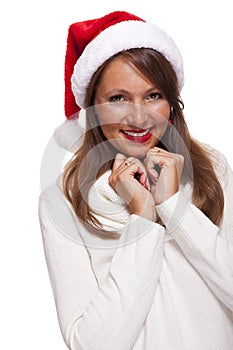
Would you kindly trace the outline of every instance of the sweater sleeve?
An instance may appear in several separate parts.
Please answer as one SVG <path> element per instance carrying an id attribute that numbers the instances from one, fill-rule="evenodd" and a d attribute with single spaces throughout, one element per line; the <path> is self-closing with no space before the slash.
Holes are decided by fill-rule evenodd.
<path id="1" fill-rule="evenodd" d="M 90 255 L 95 254 L 95 248 L 89 249 L 60 231 L 56 223 L 51 219 L 45 204 L 48 199 L 40 198 L 39 213 L 46 260 L 58 314 L 59 323 L 64 340 L 70 350 L 105 350 L 113 349 L 130 350 L 135 342 L 151 307 L 162 267 L 164 227 L 135 215 L 131 215 L 129 223 L 122 234 L 121 242 L 114 250 L 109 263 L 107 276 L 99 284 L 94 273 Z M 133 234 L 137 239 L 127 242 L 127 234 Z M 103 249 L 102 254 L 110 254 Z M 64 220 L 69 220 L 68 214 Z M 78 234 L 78 225 L 76 229 Z"/>
<path id="2" fill-rule="evenodd" d="M 229 165 L 226 165 L 225 181 L 222 184 L 224 192 L 225 202 L 224 217 L 220 227 L 215 225 L 195 206 L 191 203 L 181 191 L 179 192 L 157 207 L 157 211 L 166 227 L 168 232 L 172 235 L 188 260 L 200 274 L 214 294 L 233 312 L 233 175 Z"/>

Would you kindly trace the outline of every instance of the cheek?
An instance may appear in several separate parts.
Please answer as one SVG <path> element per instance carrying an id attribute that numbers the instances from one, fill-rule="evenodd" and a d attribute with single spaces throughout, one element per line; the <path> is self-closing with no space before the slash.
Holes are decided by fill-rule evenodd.
<path id="1" fill-rule="evenodd" d="M 160 115 L 167 120 L 169 119 L 170 115 L 170 106 L 168 102 L 164 103 L 164 104 L 160 106 L 159 111 Z"/>
<path id="2" fill-rule="evenodd" d="M 107 138 L 107 135 L 112 135 L 118 131 L 119 131 L 121 119 L 121 115 L 120 117 L 113 108 L 111 108 L 107 105 L 99 105 L 98 108 L 98 113 L 96 113 L 97 117 L 98 117 L 98 121 L 103 133 Z"/>
<path id="3" fill-rule="evenodd" d="M 100 126 L 103 133 L 106 138 L 108 139 L 111 134 L 111 129 L 110 125 L 106 124 L 101 124 Z"/>
<path id="4" fill-rule="evenodd" d="M 103 104 L 104 103 L 95 106 L 95 113 L 98 119 L 99 124 L 103 129 L 105 126 L 109 126 L 114 119 L 115 121 L 115 119 L 114 115 L 108 106 L 109 105 L 105 103 Z"/>
<path id="5" fill-rule="evenodd" d="M 169 116 L 170 115 L 163 115 L 159 114 L 161 115 L 157 115 L 152 119 L 154 119 L 154 123 L 156 127 L 157 128 L 162 128 L 168 124 Z"/>
<path id="6" fill-rule="evenodd" d="M 170 115 L 170 106 L 167 102 L 167 104 L 162 107 L 162 108 L 157 109 L 153 119 L 154 119 L 155 128 L 152 133 L 155 139 L 160 140 L 163 136 L 168 126 L 168 122 Z"/>
<path id="7" fill-rule="evenodd" d="M 100 108 L 98 108 L 98 113 L 95 107 L 95 113 L 97 117 L 98 123 L 98 124 L 101 128 L 101 129 L 105 136 L 106 136 L 106 133 L 108 133 L 110 128 L 109 119 L 110 121 L 109 113 L 107 113 L 103 111 L 100 110 Z"/>
<path id="8" fill-rule="evenodd" d="M 170 114 L 170 105 L 167 103 L 159 107 L 155 108 L 153 112 L 154 112 L 153 116 L 154 122 L 157 126 L 158 127 L 165 127 L 163 126 L 167 125 L 167 121 L 169 120 Z"/>
<path id="9" fill-rule="evenodd" d="M 110 124 L 103 120 L 100 122 L 100 126 L 103 133 L 106 138 L 106 139 L 110 140 L 112 139 L 116 139 L 120 138 L 119 131 L 119 125 L 117 124 L 110 123 Z"/>

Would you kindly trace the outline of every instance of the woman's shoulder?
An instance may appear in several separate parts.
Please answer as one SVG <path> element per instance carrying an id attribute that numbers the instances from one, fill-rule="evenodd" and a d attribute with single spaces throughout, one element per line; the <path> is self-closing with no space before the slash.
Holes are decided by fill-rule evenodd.
<path id="1" fill-rule="evenodd" d="M 62 189 L 60 177 L 59 179 L 55 182 L 42 189 L 39 198 L 39 207 L 45 207 L 47 211 L 51 211 L 52 207 L 53 208 L 57 211 L 59 207 L 65 207 L 69 204 L 66 198 Z"/>
<path id="2" fill-rule="evenodd" d="M 71 239 L 77 241 L 77 227 L 79 226 L 77 218 L 75 215 L 69 202 L 66 198 L 60 184 L 60 178 L 58 181 L 50 185 L 41 191 L 39 199 L 39 216 L 42 228 L 55 232 L 59 233 L 66 237 Z"/>
<path id="3" fill-rule="evenodd" d="M 211 160 L 212 161 L 214 166 L 218 167 L 219 166 L 224 167 L 222 166 L 228 167 L 229 165 L 227 160 L 224 154 L 219 150 L 210 145 L 211 144 L 202 143 L 202 146 L 206 151 L 209 155 Z"/>
<path id="4" fill-rule="evenodd" d="M 110 239 L 104 240 L 100 234 L 89 225 L 87 225 L 80 220 L 75 213 L 70 203 L 64 194 L 61 183 L 61 179 L 58 179 L 58 181 L 52 184 L 41 191 L 39 202 L 39 216 L 43 235 L 49 236 L 52 240 L 56 235 L 56 239 L 63 239 L 71 241 L 81 247 L 100 248 L 111 248 L 116 246 L 116 239 Z M 105 188 L 101 185 L 101 181 L 97 181 L 96 191 L 103 192 L 100 196 L 104 196 Z M 103 183 L 106 185 L 108 174 L 107 172 L 103 177 L 104 179 Z M 95 196 L 95 200 L 97 201 L 99 196 Z M 109 196 L 107 200 L 109 202 Z M 119 203 L 115 203 L 116 206 Z"/>
<path id="5" fill-rule="evenodd" d="M 202 144 L 203 147 L 208 154 L 210 158 L 214 168 L 216 175 L 217 175 L 220 182 L 224 187 L 226 183 L 230 175 L 231 177 L 232 175 L 232 170 L 226 157 L 221 151 L 215 148 L 208 144 Z"/>

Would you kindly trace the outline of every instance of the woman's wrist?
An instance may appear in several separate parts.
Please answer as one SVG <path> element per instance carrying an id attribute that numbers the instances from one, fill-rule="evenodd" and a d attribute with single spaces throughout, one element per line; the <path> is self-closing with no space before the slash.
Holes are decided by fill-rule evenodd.
<path id="1" fill-rule="evenodd" d="M 144 206 L 143 208 L 139 209 L 131 210 L 131 214 L 134 214 L 142 217 L 148 220 L 155 222 L 156 220 L 156 210 L 155 205 L 156 204 L 152 203 Z"/>

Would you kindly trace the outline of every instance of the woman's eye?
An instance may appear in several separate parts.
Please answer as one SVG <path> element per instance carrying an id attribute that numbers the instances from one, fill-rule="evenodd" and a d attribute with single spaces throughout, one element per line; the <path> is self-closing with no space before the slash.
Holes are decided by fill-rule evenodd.
<path id="1" fill-rule="evenodd" d="M 125 100 L 124 96 L 120 95 L 114 95 L 116 96 L 111 96 L 109 99 L 110 102 L 124 102 Z"/>
<path id="2" fill-rule="evenodd" d="M 157 100 L 162 98 L 162 94 L 157 92 L 152 92 L 154 93 L 149 94 L 147 98 L 147 100 Z"/>

